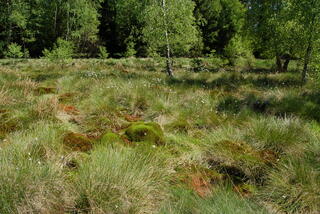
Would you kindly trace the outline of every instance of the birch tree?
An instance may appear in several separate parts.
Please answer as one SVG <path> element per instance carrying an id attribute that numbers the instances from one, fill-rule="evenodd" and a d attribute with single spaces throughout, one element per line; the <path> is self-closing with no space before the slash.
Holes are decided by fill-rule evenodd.
<path id="1" fill-rule="evenodd" d="M 194 2 L 190 0 L 151 0 L 144 12 L 144 24 L 143 35 L 151 53 L 159 53 L 166 56 L 166 71 L 169 76 L 173 76 L 172 63 L 172 56 L 187 55 L 188 52 L 197 41 L 197 30 L 195 24 L 195 19 L 193 15 L 193 11 L 195 6 Z"/>
<path id="2" fill-rule="evenodd" d="M 302 27 L 302 31 L 303 33 L 298 41 L 299 43 L 303 44 L 304 48 L 303 49 L 304 53 L 303 54 L 303 58 L 304 64 L 302 72 L 302 81 L 306 83 L 308 68 L 311 61 L 314 49 L 315 42 L 320 39 L 320 0 L 292 0 L 293 7 L 292 10 L 292 14 L 298 22 Z"/>

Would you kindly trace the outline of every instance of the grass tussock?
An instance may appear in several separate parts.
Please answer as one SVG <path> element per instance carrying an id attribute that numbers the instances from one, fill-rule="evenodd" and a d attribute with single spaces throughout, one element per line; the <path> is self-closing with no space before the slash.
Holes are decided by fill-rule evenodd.
<path id="1" fill-rule="evenodd" d="M 76 184 L 79 197 L 77 200 L 77 206 L 81 210 L 86 210 L 92 213 L 110 213 L 114 212 L 121 213 L 154 213 L 166 195 L 165 188 L 167 184 L 168 171 L 163 165 L 163 160 L 149 156 L 142 156 L 141 154 L 126 148 L 98 147 L 91 155 L 91 160 L 82 165 L 76 175 Z"/>
<path id="2" fill-rule="evenodd" d="M 73 200 L 72 189 L 66 181 L 66 176 L 63 172 L 58 159 L 59 155 L 59 146 L 57 146 L 58 138 L 58 132 L 54 125 L 48 125 L 42 123 L 27 132 L 16 133 L 8 139 L 6 144 L 0 148 L 0 187 L 1 191 L 0 198 L 0 213 L 61 213 L 68 207 L 72 206 Z"/>

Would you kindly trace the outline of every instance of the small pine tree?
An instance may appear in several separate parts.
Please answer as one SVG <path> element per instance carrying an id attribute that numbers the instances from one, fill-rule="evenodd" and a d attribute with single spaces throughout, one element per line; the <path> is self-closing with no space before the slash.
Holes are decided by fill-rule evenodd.
<path id="1" fill-rule="evenodd" d="M 74 47 L 72 43 L 72 42 L 64 40 L 60 38 L 59 37 L 51 50 L 45 49 L 43 52 L 44 58 L 54 61 L 64 61 L 72 59 L 72 58 L 74 54 Z"/>
<path id="2" fill-rule="evenodd" d="M 5 53 L 5 57 L 8 58 L 21 58 L 25 55 L 24 54 L 22 50 L 22 47 L 16 43 L 10 43 L 12 44 L 8 45 L 7 51 Z"/>

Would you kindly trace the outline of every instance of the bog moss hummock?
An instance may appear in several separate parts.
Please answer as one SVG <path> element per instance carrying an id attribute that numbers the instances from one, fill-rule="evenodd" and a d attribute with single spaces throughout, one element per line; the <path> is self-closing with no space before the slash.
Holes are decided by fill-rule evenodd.
<path id="1" fill-rule="evenodd" d="M 93 141 L 83 134 L 70 132 L 71 133 L 67 133 L 64 137 L 63 142 L 65 146 L 74 151 L 78 151 L 85 152 L 91 150 L 93 145 Z"/>
<path id="2" fill-rule="evenodd" d="M 164 144 L 164 136 L 163 131 L 159 124 L 158 124 L 154 122 L 136 122 L 132 124 L 125 130 L 125 134 L 128 139 L 133 142 L 149 142 L 153 143 L 157 145 L 161 145 Z"/>
<path id="3" fill-rule="evenodd" d="M 100 143 L 104 145 L 108 144 L 119 143 L 123 142 L 123 141 L 119 135 L 115 133 L 108 131 L 110 132 L 107 132 L 103 135 L 102 136 L 100 140 Z"/>

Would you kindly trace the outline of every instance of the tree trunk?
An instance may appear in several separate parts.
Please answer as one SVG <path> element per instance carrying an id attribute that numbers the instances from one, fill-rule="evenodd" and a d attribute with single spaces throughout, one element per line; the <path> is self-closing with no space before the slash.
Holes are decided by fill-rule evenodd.
<path id="1" fill-rule="evenodd" d="M 166 59 L 166 70 L 167 74 L 171 77 L 173 76 L 172 63 L 170 52 L 171 52 L 170 44 L 169 39 L 167 23 L 166 16 L 166 4 L 165 0 L 162 0 L 163 16 L 164 14 L 165 24 L 165 30 L 166 44 L 167 48 Z"/>
<path id="2" fill-rule="evenodd" d="M 279 72 L 283 72 L 283 68 L 281 59 L 280 55 L 277 55 L 276 58 L 276 67 L 277 65 L 276 71 Z"/>
<path id="3" fill-rule="evenodd" d="M 172 65 L 172 63 L 170 53 L 170 44 L 168 38 L 168 34 L 166 30 L 167 49 L 166 62 L 166 70 L 169 76 L 173 76 Z"/>
<path id="4" fill-rule="evenodd" d="M 304 84 L 307 80 L 307 78 L 308 66 L 311 59 L 312 49 L 313 43 L 312 39 L 313 41 L 314 28 L 314 24 L 316 19 L 316 15 L 314 14 L 312 18 L 311 24 L 310 27 L 312 28 L 308 29 L 311 31 L 309 33 L 308 44 L 304 61 L 304 67 L 302 73 L 302 81 Z M 313 6 L 315 2 L 316 1 L 313 1 Z"/>
<path id="5" fill-rule="evenodd" d="M 71 3 L 67 2 L 67 29 L 66 40 L 69 40 L 70 28 L 70 22 L 69 24 L 70 20 L 70 4 Z"/>
<path id="6" fill-rule="evenodd" d="M 55 3 L 55 7 L 56 5 L 55 9 L 54 24 L 53 29 L 54 27 L 54 35 L 56 38 L 57 32 L 56 34 L 57 28 L 57 22 L 58 8 L 57 3 Z"/>
<path id="7" fill-rule="evenodd" d="M 286 59 L 283 65 L 283 71 L 286 72 L 288 71 L 288 67 L 290 62 L 290 59 Z"/>
<path id="8" fill-rule="evenodd" d="M 8 17 L 7 20 L 9 23 L 8 29 L 6 29 L 7 31 L 7 44 L 8 46 L 11 42 L 12 32 L 12 23 L 9 19 Z M 9 17 L 11 13 L 11 9 L 10 5 L 13 4 L 9 2 L 11 1 L 7 1 L 7 16 Z"/>
<path id="9" fill-rule="evenodd" d="M 307 76 L 308 66 L 311 58 L 312 50 L 312 42 L 311 39 L 308 43 L 308 45 L 304 61 L 304 66 L 302 74 L 302 82 L 306 82 L 307 79 L 306 74 Z"/>
<path id="10" fill-rule="evenodd" d="M 308 45 L 306 53 L 304 60 L 304 62 L 302 74 L 302 81 L 304 84 L 307 80 L 307 78 L 308 66 L 311 59 L 312 49 L 313 36 L 315 28 L 314 24 L 316 20 L 316 14 L 313 14 L 311 21 L 310 28 L 309 27 L 310 33 L 309 31 Z M 314 5 L 316 1 L 311 2 L 314 3 L 311 5 Z"/>

